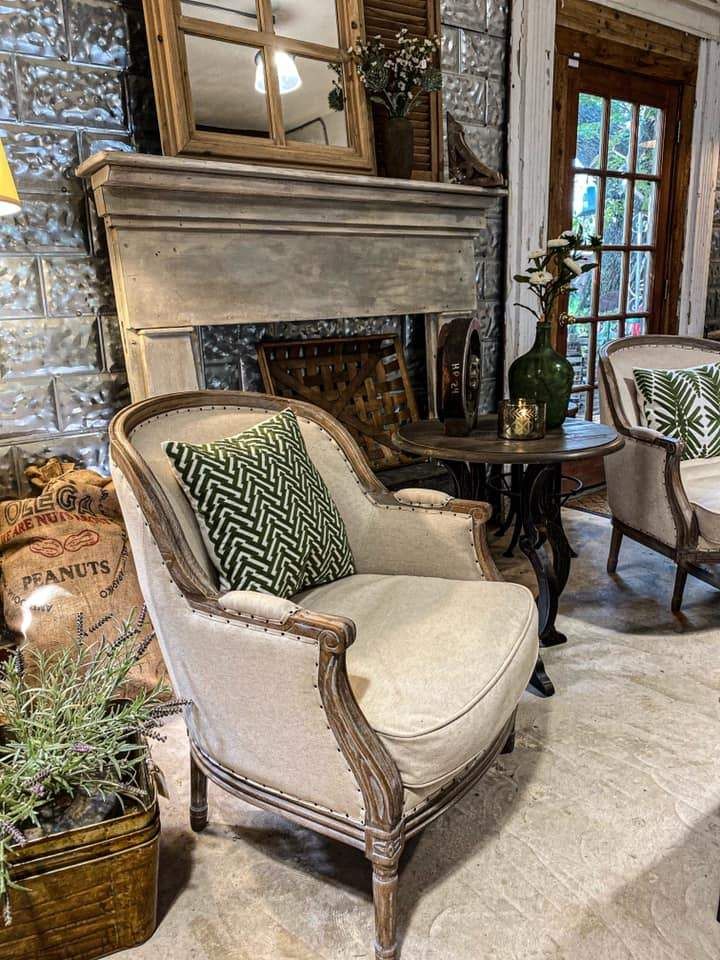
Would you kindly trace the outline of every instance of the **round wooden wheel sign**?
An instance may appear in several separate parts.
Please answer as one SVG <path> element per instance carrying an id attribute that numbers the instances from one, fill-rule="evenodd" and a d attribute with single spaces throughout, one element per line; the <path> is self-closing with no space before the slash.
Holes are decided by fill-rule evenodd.
<path id="1" fill-rule="evenodd" d="M 444 422 L 445 434 L 457 436 L 469 434 L 475 424 L 478 410 L 481 372 L 481 341 L 479 320 L 472 316 L 458 316 L 443 326 L 438 335 L 437 372 L 438 393 L 437 402 L 439 419 Z"/>

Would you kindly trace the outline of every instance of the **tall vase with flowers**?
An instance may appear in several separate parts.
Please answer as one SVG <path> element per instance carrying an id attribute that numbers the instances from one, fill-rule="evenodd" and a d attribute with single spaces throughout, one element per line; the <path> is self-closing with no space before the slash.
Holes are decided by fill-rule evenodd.
<path id="1" fill-rule="evenodd" d="M 546 247 L 531 251 L 526 272 L 514 275 L 515 281 L 528 286 L 538 301 L 537 309 L 523 303 L 516 304 L 531 313 L 537 320 L 535 342 L 530 351 L 515 360 L 509 370 L 509 390 L 511 399 L 527 399 L 547 404 L 547 429 L 558 428 L 566 418 L 573 381 L 573 369 L 569 361 L 553 348 L 551 340 L 553 314 L 560 298 L 575 289 L 572 283 L 597 267 L 597 262 L 588 258 L 598 251 L 602 242 L 600 237 L 593 235 L 585 237 L 581 227 L 576 230 L 566 230 L 558 237 L 547 242 Z M 557 320 L 562 323 L 572 321 L 572 317 L 564 314 Z"/>
<path id="2" fill-rule="evenodd" d="M 405 27 L 396 34 L 394 46 L 386 46 L 379 35 L 364 43 L 358 43 L 348 51 L 371 101 L 383 106 L 387 113 L 382 161 L 386 176 L 408 179 L 412 171 L 414 143 L 414 133 L 409 115 L 418 98 L 424 93 L 431 93 L 441 90 L 441 72 L 437 63 L 440 41 L 438 37 L 412 37 Z M 330 64 L 338 77 L 329 96 L 329 104 L 332 109 L 340 110 L 344 109 L 344 92 L 339 80 L 342 66 L 338 64 Z"/>

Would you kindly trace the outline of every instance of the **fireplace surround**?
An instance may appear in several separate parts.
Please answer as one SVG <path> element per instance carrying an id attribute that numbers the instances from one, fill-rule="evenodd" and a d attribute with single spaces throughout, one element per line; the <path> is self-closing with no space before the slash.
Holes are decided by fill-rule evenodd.
<path id="1" fill-rule="evenodd" d="M 105 223 L 128 378 L 133 399 L 204 386 L 200 349 L 200 328 L 218 325 L 317 321 L 335 318 L 425 314 L 429 383 L 434 382 L 434 349 L 438 327 L 446 316 L 472 312 L 477 305 L 473 240 L 485 225 L 485 212 L 504 191 L 416 181 L 399 181 L 361 176 L 192 159 L 109 152 L 95 155 L 78 167 L 78 175 L 89 179 L 98 212 Z"/>

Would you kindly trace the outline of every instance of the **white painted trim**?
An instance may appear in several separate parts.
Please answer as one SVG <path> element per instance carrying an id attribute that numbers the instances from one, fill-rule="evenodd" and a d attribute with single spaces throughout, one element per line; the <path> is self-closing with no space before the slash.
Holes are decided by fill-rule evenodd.
<path id="1" fill-rule="evenodd" d="M 534 317 L 513 303 L 517 301 L 535 305 L 527 289 L 513 282 L 513 275 L 525 268 L 527 252 L 544 244 L 546 237 L 549 196 L 550 140 L 550 119 L 552 115 L 553 69 L 556 13 L 555 0 L 515 0 L 512 4 L 508 158 L 507 286 L 505 355 L 506 373 L 512 360 L 529 350 L 534 338 Z"/>
<path id="2" fill-rule="evenodd" d="M 704 332 L 706 304 L 716 185 L 720 152 L 720 41 L 701 40 L 700 47 L 691 156 L 691 164 L 681 290 L 679 309 L 679 334 L 702 337 Z"/>
<path id="3" fill-rule="evenodd" d="M 508 170 L 509 188 L 507 238 L 507 282 L 505 356 L 505 373 L 514 359 L 528 349 L 533 339 L 534 319 L 512 303 L 528 292 L 512 282 L 512 275 L 524 266 L 528 250 L 545 243 L 549 198 L 549 176 L 556 11 L 554 0 L 516 0 L 512 3 L 508 148 Z M 690 189 L 679 312 L 679 333 L 703 334 L 715 186 L 718 170 L 718 132 L 720 128 L 720 45 L 716 40 L 702 42 L 692 143 Z M 608 6 L 705 37 L 720 38 L 720 7 L 712 0 L 598 0 Z"/>

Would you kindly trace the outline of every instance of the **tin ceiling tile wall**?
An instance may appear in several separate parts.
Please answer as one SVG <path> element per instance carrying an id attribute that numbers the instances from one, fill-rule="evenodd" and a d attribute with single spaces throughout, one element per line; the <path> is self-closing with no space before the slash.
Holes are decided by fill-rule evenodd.
<path id="1" fill-rule="evenodd" d="M 38 259 L 31 256 L 0 256 L 0 319 L 22 317 L 41 317 L 43 312 L 42 286 Z"/>
<path id="2" fill-rule="evenodd" d="M 98 320 L 94 315 L 85 315 L 77 317 L 33 318 L 0 321 L 0 378 L 13 379 L 31 377 L 49 377 L 53 375 L 89 371 L 102 371 L 103 361 Z"/>
<path id="3" fill-rule="evenodd" d="M 18 114 L 17 107 L 17 90 L 15 78 L 13 58 L 8 54 L 0 54 L 0 119 L 16 119 Z"/>
<path id="4" fill-rule="evenodd" d="M 85 226 L 85 214 L 84 201 L 81 196 L 36 194 L 24 198 L 20 212 L 14 216 L 0 219 L 0 247 L 5 253 L 24 252 L 85 252 L 88 248 Z"/>
<path id="5" fill-rule="evenodd" d="M 444 107 L 464 126 L 467 142 L 485 164 L 503 174 L 506 169 L 507 50 L 510 26 L 508 0 L 442 0 L 443 50 L 442 61 Z M 481 411 L 488 412 L 495 409 L 501 370 L 502 324 L 496 319 L 502 316 L 504 297 L 504 223 L 505 217 L 504 202 L 499 201 L 488 215 L 488 225 L 475 244 L 479 306 L 478 311 L 483 330 L 482 353 Z"/>
<path id="6" fill-rule="evenodd" d="M 58 57 L 67 55 L 67 40 L 63 22 L 62 0 L 3 0 L 0 24 L 0 50 L 23 53 L 41 57 Z"/>
<path id="7" fill-rule="evenodd" d="M 22 211 L 15 217 L 0 219 L 0 497 L 29 492 L 21 471 L 29 464 L 56 454 L 107 472 L 106 426 L 113 413 L 129 401 L 104 238 L 91 202 L 73 171 L 80 160 L 102 149 L 158 151 L 153 105 L 148 106 L 149 72 L 140 4 L 134 0 L 3 0 L 0 24 L 0 131 L 21 197 Z M 141 90 L 146 117 L 135 118 L 132 112 L 139 100 Z M 137 84 L 131 79 L 137 68 L 144 73 Z M 144 132 L 139 145 L 137 130 Z"/>
<path id="8" fill-rule="evenodd" d="M 72 176 L 72 172 L 80 161 L 76 132 L 60 129 L 49 129 L 41 126 L 0 124 L 0 132 L 18 189 L 24 193 L 44 192 L 50 190 L 57 194 L 82 193 L 80 182 Z"/>

